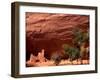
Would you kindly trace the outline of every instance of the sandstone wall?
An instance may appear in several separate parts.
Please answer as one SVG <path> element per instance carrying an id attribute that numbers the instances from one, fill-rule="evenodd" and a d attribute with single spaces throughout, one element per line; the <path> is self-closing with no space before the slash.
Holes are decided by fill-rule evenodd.
<path id="1" fill-rule="evenodd" d="M 89 16 L 84 15 L 80 15 L 64 14 L 57 14 L 41 13 L 28 13 L 27 11 L 26 16 L 26 48 L 27 60 L 31 53 L 33 53 L 35 55 L 43 49 L 45 50 L 45 55 L 48 59 L 52 53 L 56 51 L 61 51 L 62 49 L 62 45 L 66 43 L 71 45 L 72 43 L 73 36 L 72 31 L 74 29 L 78 27 L 79 28 L 83 30 L 84 31 L 88 30 L 89 28 Z"/>

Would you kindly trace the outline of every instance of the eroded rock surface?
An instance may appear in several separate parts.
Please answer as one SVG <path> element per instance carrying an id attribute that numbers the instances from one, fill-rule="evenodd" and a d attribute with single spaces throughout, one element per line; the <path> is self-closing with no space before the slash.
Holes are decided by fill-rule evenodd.
<path id="1" fill-rule="evenodd" d="M 88 30 L 89 26 L 89 16 L 87 15 L 80 15 L 64 14 L 57 14 L 41 13 L 28 13 L 27 11 L 26 16 L 26 48 L 27 60 L 32 52 L 35 55 L 43 49 L 45 50 L 45 54 L 46 58 L 50 58 L 50 56 L 53 52 L 57 51 L 61 51 L 62 49 L 62 45 L 66 43 L 71 45 L 72 43 L 73 35 L 72 30 L 78 27 L 79 28 L 83 30 L 84 31 Z"/>

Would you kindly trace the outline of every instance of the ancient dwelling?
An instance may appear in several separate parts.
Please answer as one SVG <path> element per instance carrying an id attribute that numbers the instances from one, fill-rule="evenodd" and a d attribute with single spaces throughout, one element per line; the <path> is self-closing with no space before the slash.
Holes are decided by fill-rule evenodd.
<path id="1" fill-rule="evenodd" d="M 32 54 L 30 55 L 30 59 L 28 60 L 26 64 L 28 65 L 26 66 L 35 66 L 36 63 L 39 62 L 37 63 L 41 62 L 40 63 L 48 61 L 47 60 L 44 56 L 45 50 L 43 48 L 40 53 L 39 51 L 37 56 L 35 56 Z"/>

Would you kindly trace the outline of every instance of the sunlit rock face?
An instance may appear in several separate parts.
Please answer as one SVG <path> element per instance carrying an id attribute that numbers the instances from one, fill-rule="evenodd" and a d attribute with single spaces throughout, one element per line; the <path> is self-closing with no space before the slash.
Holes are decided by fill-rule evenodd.
<path id="1" fill-rule="evenodd" d="M 35 55 L 43 49 L 45 50 L 45 54 L 46 58 L 50 58 L 50 57 L 54 52 L 58 51 L 58 54 L 63 54 L 62 51 L 62 45 L 66 43 L 70 45 L 72 45 L 73 34 L 72 31 L 76 28 L 78 27 L 79 28 L 84 31 L 88 30 L 89 28 L 89 16 L 87 15 L 81 15 L 65 14 L 58 14 L 42 13 L 33 13 L 27 12 L 26 15 L 26 50 L 27 54 L 26 52 L 27 59 L 28 59 L 31 53 Z"/>

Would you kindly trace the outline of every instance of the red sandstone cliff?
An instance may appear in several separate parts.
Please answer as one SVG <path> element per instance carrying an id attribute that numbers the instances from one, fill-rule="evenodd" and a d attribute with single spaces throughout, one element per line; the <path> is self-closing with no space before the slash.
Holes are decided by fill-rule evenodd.
<path id="1" fill-rule="evenodd" d="M 71 45 L 72 43 L 73 36 L 72 31 L 74 29 L 77 27 L 83 30 L 84 31 L 88 29 L 89 27 L 89 16 L 84 15 L 80 15 L 64 14 L 57 14 L 41 13 L 28 13 L 27 11 L 26 16 L 26 49 L 27 59 L 29 55 L 30 56 L 31 53 L 35 54 L 35 55 L 43 49 L 45 49 L 45 55 L 48 59 L 52 53 L 56 51 L 61 51 L 62 44 L 63 44 L 67 43 Z"/>

